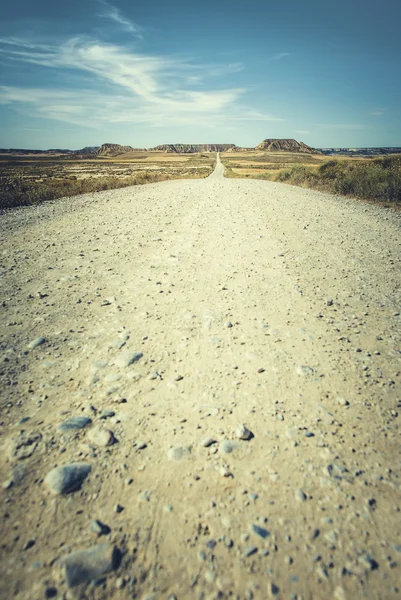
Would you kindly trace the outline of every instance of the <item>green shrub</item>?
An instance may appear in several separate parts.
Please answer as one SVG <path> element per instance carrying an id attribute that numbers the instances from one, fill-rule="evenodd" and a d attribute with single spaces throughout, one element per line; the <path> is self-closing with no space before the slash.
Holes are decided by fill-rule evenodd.
<path id="1" fill-rule="evenodd" d="M 357 160 L 330 160 L 320 166 L 317 171 L 305 166 L 297 165 L 288 170 L 280 172 L 276 177 L 277 181 L 284 182 L 295 185 L 305 185 L 343 195 L 347 195 L 380 201 L 401 202 L 401 156 L 395 155 L 377 159 Z"/>

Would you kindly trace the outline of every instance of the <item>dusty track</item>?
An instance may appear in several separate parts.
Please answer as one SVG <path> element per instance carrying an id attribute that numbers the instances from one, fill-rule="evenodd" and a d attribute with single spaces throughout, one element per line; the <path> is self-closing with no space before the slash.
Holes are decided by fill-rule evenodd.
<path id="1" fill-rule="evenodd" d="M 400 218 L 391 212 L 359 202 L 267 182 L 223 179 L 221 166 L 208 180 L 176 181 L 101 193 L 1 215 L 1 452 L 1 598 L 97 598 L 195 599 L 336 598 L 397 598 L 401 581 L 400 330 Z M 74 550 L 88 548 L 101 542 L 113 544 L 123 553 L 119 570 L 82 588 L 67 588 L 60 560 Z M 53 467 L 81 461 L 90 463 L 93 469 L 78 492 L 53 497 L 43 481 Z M 89 416 L 93 423 L 80 430 L 58 431 L 58 426 L 71 416 Z M 117 442 L 104 448 L 93 435 L 98 426 L 112 431 Z M 89 528 L 95 518 L 112 530 L 98 538 Z M 234 431 L 243 422 L 253 434 L 252 440 L 238 440 Z M 122 366 L 126 351 L 144 355 L 128 367 Z M 32 350 L 26 345 L 42 336 L 47 340 Z M 216 442 L 206 448 L 201 443 L 207 436 Z"/>

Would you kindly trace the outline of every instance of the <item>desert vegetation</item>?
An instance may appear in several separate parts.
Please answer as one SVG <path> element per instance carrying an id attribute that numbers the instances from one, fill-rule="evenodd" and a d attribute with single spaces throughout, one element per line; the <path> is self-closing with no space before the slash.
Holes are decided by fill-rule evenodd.
<path id="1" fill-rule="evenodd" d="M 134 152 L 115 158 L 105 158 L 86 160 L 82 158 L 70 159 L 41 156 L 16 156 L 4 155 L 0 156 L 0 209 L 39 204 L 42 202 L 64 197 L 71 197 L 82 194 L 173 179 L 206 177 L 212 172 L 215 162 L 215 154 L 171 155 L 161 153 Z"/>
<path id="2" fill-rule="evenodd" d="M 394 205 L 401 204 L 401 155 L 392 155 L 379 158 L 349 158 L 329 160 L 323 155 L 305 155 L 289 153 L 251 153 L 233 157 L 227 154 L 222 157 L 222 161 L 226 168 L 226 177 L 246 177 L 276 181 L 303 187 L 308 187 L 336 194 L 346 195 L 370 200 L 390 203 Z"/>

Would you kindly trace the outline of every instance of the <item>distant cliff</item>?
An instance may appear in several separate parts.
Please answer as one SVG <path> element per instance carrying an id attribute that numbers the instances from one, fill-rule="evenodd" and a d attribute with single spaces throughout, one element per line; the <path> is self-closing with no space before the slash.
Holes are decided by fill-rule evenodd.
<path id="1" fill-rule="evenodd" d="M 235 146 L 235 144 L 168 144 L 164 145 L 160 145 L 149 150 L 171 153 L 187 153 L 210 152 L 223 152 L 227 151 Z"/>
<path id="2" fill-rule="evenodd" d="M 308 146 L 302 142 L 298 142 L 294 139 L 265 139 L 254 149 L 260 150 L 264 150 L 270 152 L 297 152 L 311 154 L 320 154 L 317 150 Z"/>
<path id="3" fill-rule="evenodd" d="M 130 146 L 124 146 L 117 144 L 105 143 L 96 150 L 95 153 L 98 156 L 115 156 L 129 152 L 134 149 Z"/>

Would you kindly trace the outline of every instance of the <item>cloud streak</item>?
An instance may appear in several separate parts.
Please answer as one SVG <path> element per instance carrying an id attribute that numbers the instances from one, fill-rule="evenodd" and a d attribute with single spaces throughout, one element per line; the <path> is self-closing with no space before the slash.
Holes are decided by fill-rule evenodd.
<path id="1" fill-rule="evenodd" d="M 95 127 L 107 123 L 146 123 L 151 126 L 202 124 L 206 126 L 215 126 L 224 121 L 241 120 L 275 121 L 279 118 L 253 110 L 240 102 L 246 91 L 242 88 L 215 89 L 204 83 L 223 73 L 234 73 L 242 69 L 242 64 L 214 65 L 213 70 L 207 65 L 195 65 L 180 59 L 134 52 L 120 45 L 78 38 L 73 38 L 58 45 L 37 45 L 27 41 L 3 38 L 0 42 L 0 54 L 11 62 L 23 62 L 53 70 L 58 74 L 64 70 L 85 76 L 87 89 L 28 88 L 8 86 L 0 87 L 0 103 L 16 105 L 21 110 L 33 111 L 38 116 L 75 124 Z"/>
<path id="2" fill-rule="evenodd" d="M 104 0 L 97 0 L 98 4 L 104 7 L 103 13 L 98 13 L 98 17 L 108 19 L 116 23 L 125 31 L 132 34 L 136 35 L 139 39 L 143 39 L 142 32 L 142 28 L 138 25 L 122 15 L 122 13 L 113 5 Z"/>

